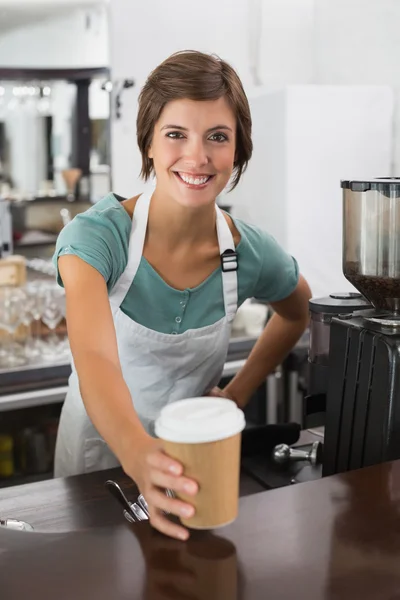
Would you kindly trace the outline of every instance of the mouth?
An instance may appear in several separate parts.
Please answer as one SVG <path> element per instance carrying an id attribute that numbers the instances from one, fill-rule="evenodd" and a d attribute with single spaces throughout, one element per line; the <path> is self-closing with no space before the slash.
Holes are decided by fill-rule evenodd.
<path id="1" fill-rule="evenodd" d="M 187 187 L 191 189 L 204 189 L 216 175 L 198 174 L 191 174 L 183 172 L 177 172 L 175 171 L 173 172 L 177 179 Z"/>

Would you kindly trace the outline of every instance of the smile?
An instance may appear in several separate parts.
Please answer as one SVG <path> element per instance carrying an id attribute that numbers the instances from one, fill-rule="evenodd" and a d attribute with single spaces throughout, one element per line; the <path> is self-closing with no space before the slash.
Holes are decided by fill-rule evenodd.
<path id="1" fill-rule="evenodd" d="M 191 188 L 198 188 L 196 189 L 204 188 L 208 184 L 210 180 L 214 178 L 214 175 L 207 175 L 195 174 L 197 175 L 180 172 L 174 172 L 175 176 L 182 182 L 187 186 Z"/>

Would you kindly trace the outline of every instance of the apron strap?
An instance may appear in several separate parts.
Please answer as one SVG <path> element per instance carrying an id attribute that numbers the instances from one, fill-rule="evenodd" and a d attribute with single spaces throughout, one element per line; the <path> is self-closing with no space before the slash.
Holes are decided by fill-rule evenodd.
<path id="1" fill-rule="evenodd" d="M 150 202 L 153 191 L 149 190 L 140 195 L 136 203 L 132 220 L 132 227 L 129 242 L 127 266 L 124 271 L 115 284 L 109 296 L 110 303 L 113 313 L 120 307 L 130 288 L 139 267 L 142 256 L 147 227 L 148 217 Z"/>
<path id="2" fill-rule="evenodd" d="M 237 280 L 238 260 L 233 237 L 226 220 L 221 210 L 216 205 L 217 221 L 217 231 L 221 258 L 223 291 L 225 310 L 228 321 L 232 321 L 236 315 L 238 299 L 238 287 Z"/>

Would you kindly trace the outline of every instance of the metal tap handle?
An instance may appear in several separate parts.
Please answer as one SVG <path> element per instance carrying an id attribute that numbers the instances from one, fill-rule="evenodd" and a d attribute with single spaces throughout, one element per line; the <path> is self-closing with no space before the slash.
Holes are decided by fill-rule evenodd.
<path id="1" fill-rule="evenodd" d="M 309 462 L 314 466 L 318 464 L 322 461 L 322 449 L 323 447 L 321 442 L 317 441 L 312 444 L 310 450 L 305 450 L 296 448 L 292 448 L 285 444 L 280 444 L 275 447 L 273 453 L 273 461 L 277 464 L 282 465 L 286 465 L 292 462 L 303 461 Z"/>
<path id="2" fill-rule="evenodd" d="M 105 482 L 105 486 L 108 490 L 121 505 L 130 516 L 133 521 L 135 522 L 139 520 L 133 506 L 128 500 L 120 487 L 114 480 L 109 480 Z"/>
<path id="3" fill-rule="evenodd" d="M 294 448 L 290 448 L 289 451 L 289 458 L 290 462 L 301 461 L 305 461 L 309 460 L 309 451 Z"/>

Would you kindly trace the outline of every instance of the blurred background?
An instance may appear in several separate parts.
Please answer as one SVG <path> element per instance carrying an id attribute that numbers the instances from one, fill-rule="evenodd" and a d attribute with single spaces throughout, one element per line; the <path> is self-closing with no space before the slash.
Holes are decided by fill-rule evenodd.
<path id="1" fill-rule="evenodd" d="M 135 127 L 138 95 L 148 73 L 175 50 L 192 49 L 218 54 L 238 70 L 249 99 L 253 117 L 254 156 L 239 186 L 231 194 L 222 193 L 217 202 L 233 214 L 269 231 L 298 261 L 316 296 L 354 290 L 342 273 L 342 192 L 339 180 L 400 175 L 400 71 L 398 67 L 400 2 L 395 0 L 204 0 L 201 4 L 178 0 L 39 0 L 0 0 L 0 434 L 0 452 L 13 458 L 0 464 L 0 476 L 16 482 L 22 476 L 50 473 L 58 417 L 70 368 L 63 293 L 54 285 L 54 273 L 50 261 L 58 233 L 77 213 L 82 212 L 111 190 L 125 197 L 140 193 L 145 187 L 139 178 L 141 160 L 136 145 Z M 232 377 L 253 344 L 265 315 L 246 306 L 236 325 L 237 341 L 224 376 Z M 281 388 L 282 372 L 264 386 L 277 400 L 253 415 L 255 422 L 302 418 L 288 412 L 291 400 Z M 302 397 L 302 361 L 288 387 Z M 265 389 L 260 391 L 265 406 Z"/>

